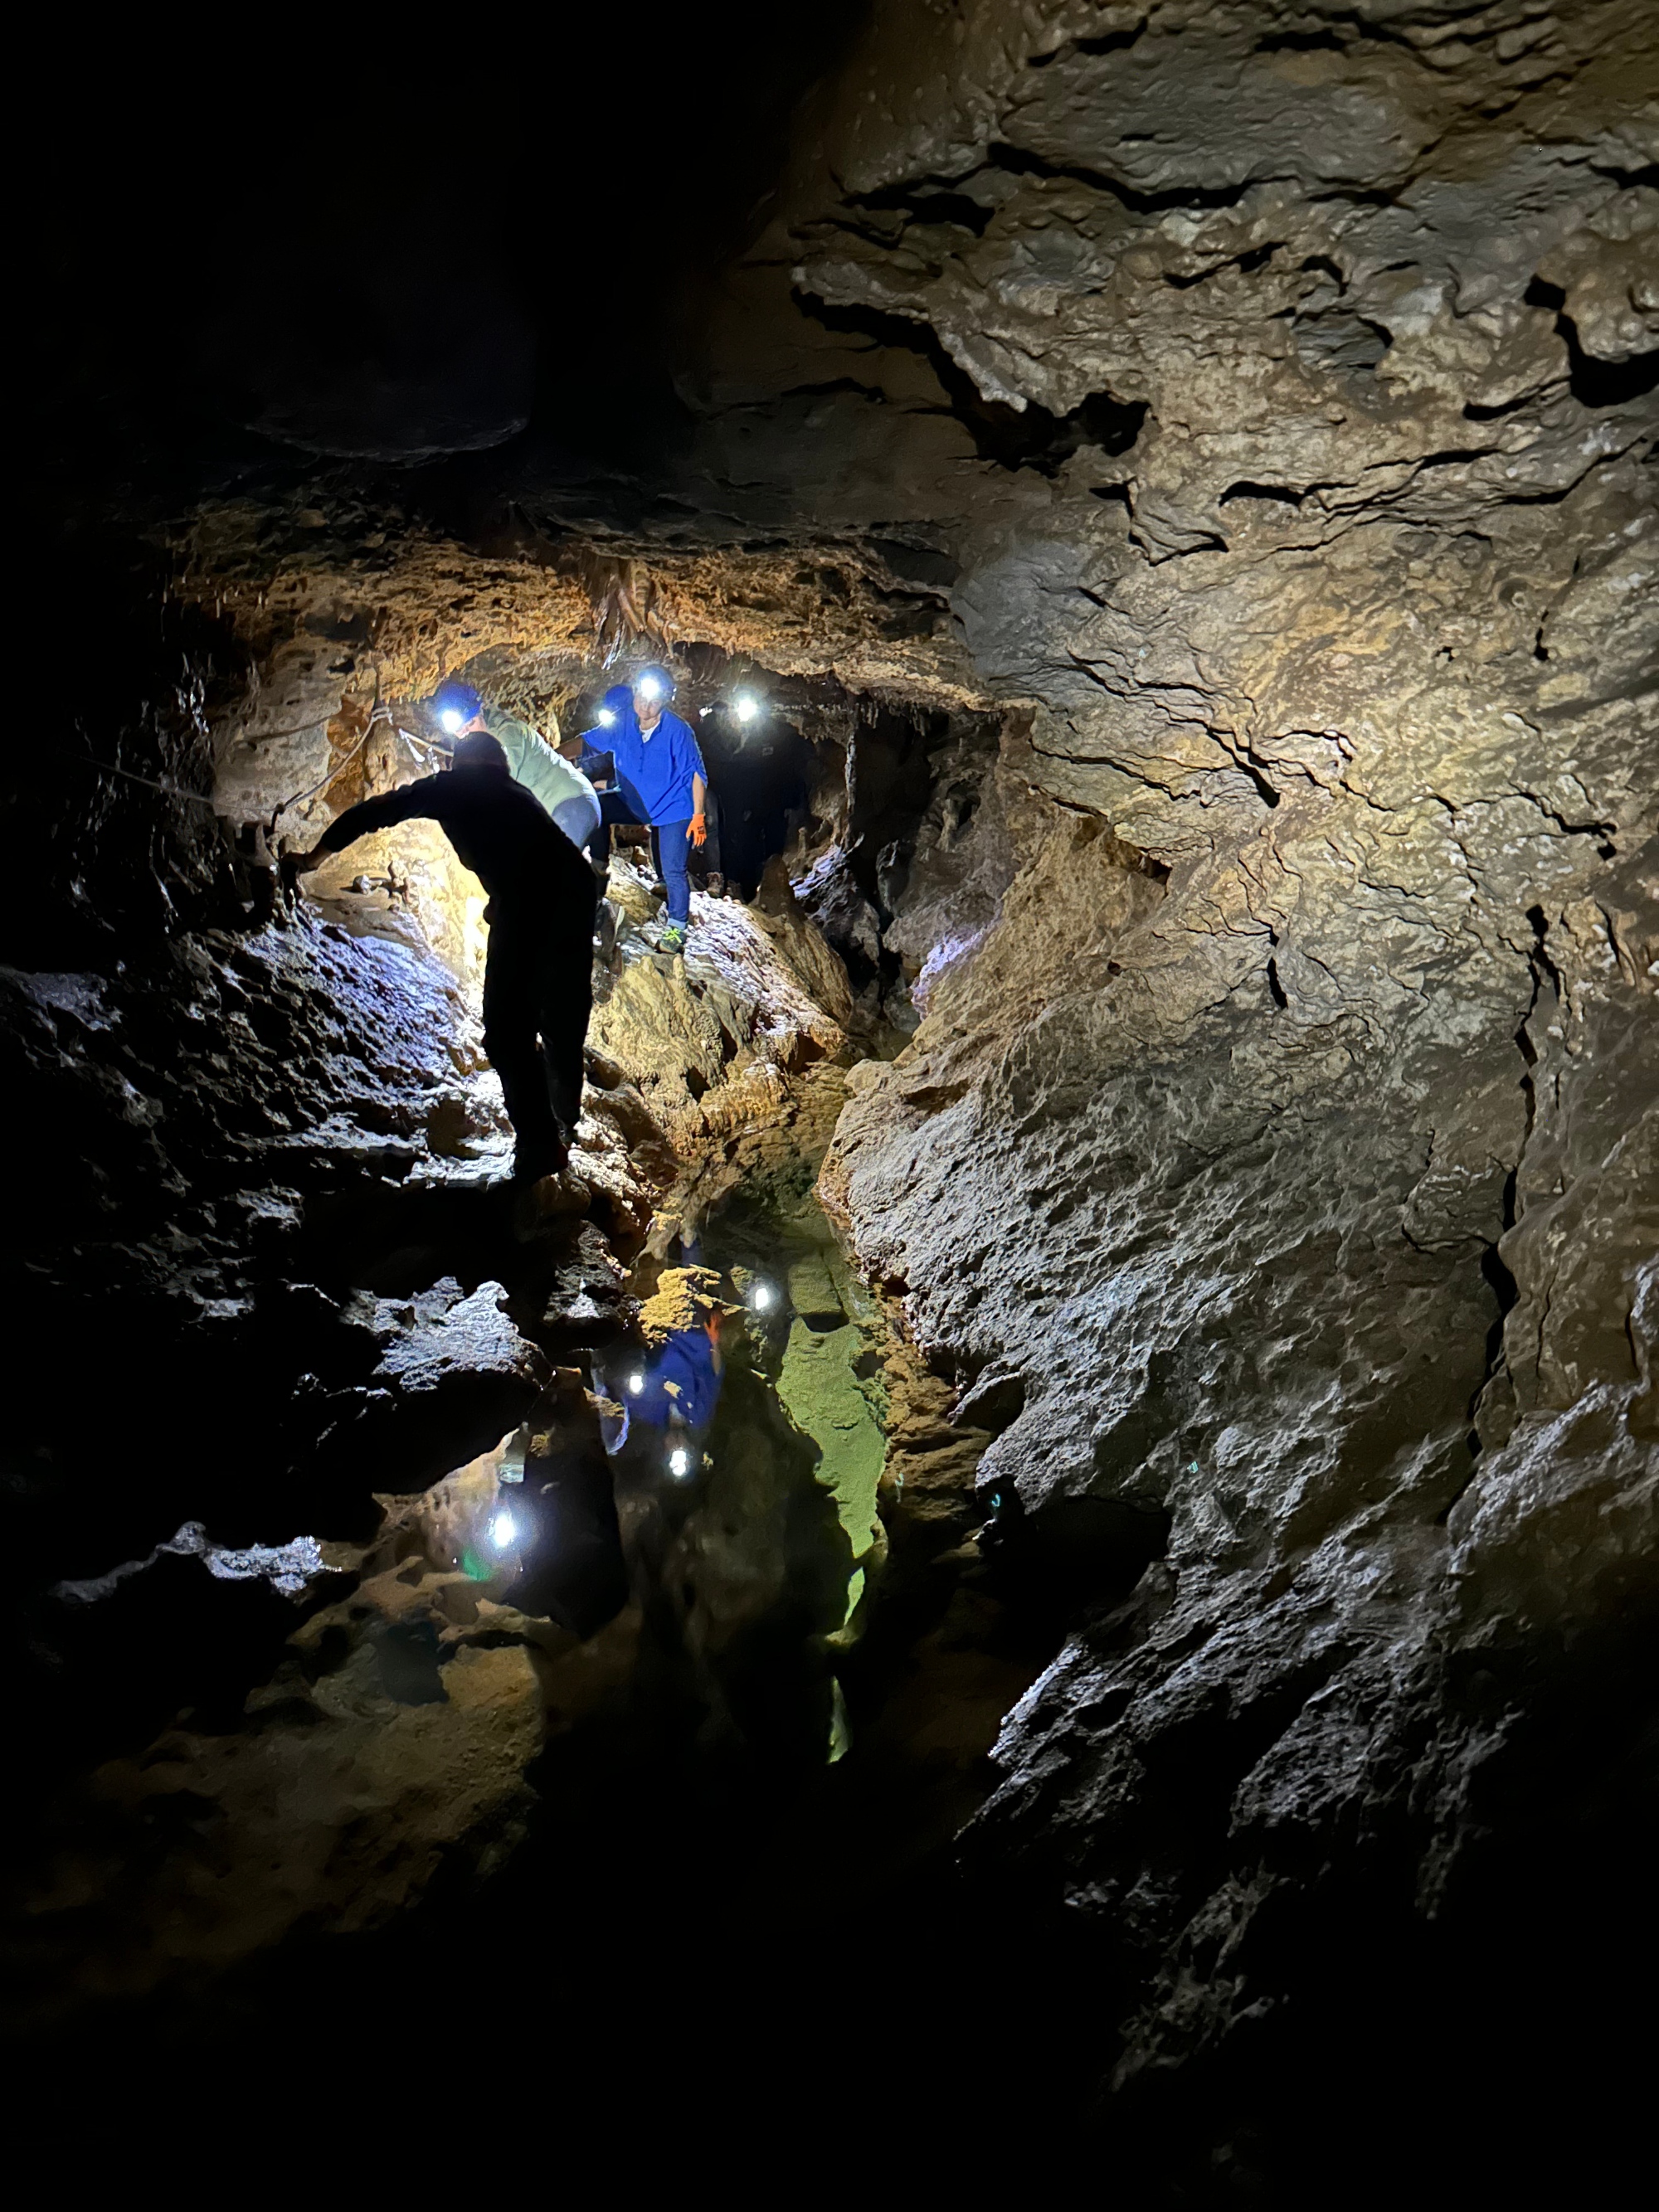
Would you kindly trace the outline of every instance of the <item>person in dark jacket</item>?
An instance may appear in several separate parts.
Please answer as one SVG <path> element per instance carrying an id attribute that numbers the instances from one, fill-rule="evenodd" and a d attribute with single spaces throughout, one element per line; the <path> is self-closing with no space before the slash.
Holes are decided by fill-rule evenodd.
<path id="1" fill-rule="evenodd" d="M 599 822 L 599 801 L 578 762 L 574 763 L 531 725 L 486 703 L 476 688 L 452 678 L 441 684 L 430 703 L 434 719 L 451 740 L 481 730 L 500 742 L 512 775 L 535 795 L 557 825 L 578 847 L 586 846 Z"/>
<path id="2" fill-rule="evenodd" d="M 689 863 L 691 848 L 702 849 L 708 838 L 707 775 L 696 738 L 689 725 L 665 707 L 674 690 L 672 676 L 661 666 L 643 669 L 632 685 L 614 685 L 604 696 L 601 727 L 583 734 L 593 750 L 608 753 L 614 765 L 616 788 L 600 793 L 601 825 L 588 847 L 598 866 L 608 863 L 611 826 L 622 822 L 652 828 L 667 896 L 667 925 L 660 941 L 665 951 L 680 951 L 685 944 L 690 913 Z"/>
<path id="3" fill-rule="evenodd" d="M 459 740 L 450 769 L 347 808 L 310 851 L 285 857 L 285 872 L 298 876 L 365 835 L 415 818 L 434 819 L 487 892 L 489 936 L 483 994 L 484 1047 L 499 1077 L 517 1140 L 514 1174 L 532 1180 L 562 1170 L 580 1115 L 585 1039 L 591 1011 L 592 941 L 596 888 L 590 866 L 531 792 L 513 778 L 504 750 L 493 736 L 477 731 Z"/>

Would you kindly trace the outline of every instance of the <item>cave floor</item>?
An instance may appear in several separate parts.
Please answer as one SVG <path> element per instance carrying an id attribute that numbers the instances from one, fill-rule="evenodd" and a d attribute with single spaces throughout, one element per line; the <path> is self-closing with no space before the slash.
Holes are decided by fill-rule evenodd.
<path id="1" fill-rule="evenodd" d="M 118 1456 L 93 1455 L 80 1489 L 46 1497 L 33 1541 L 69 1571 L 31 1604 L 46 1667 L 34 1722 L 46 1791 L 8 1839 L 31 1905 L 21 1958 L 24 2035 L 59 2073 L 96 2064 L 133 2085 L 172 2069 L 200 2081 L 270 2063 L 343 2006 L 380 2060 L 413 2063 L 434 2032 L 434 1998 L 533 2004 L 575 2117 L 615 2106 L 615 2052 L 643 2033 L 658 2097 L 746 2073 L 778 2108 L 850 2118 L 875 2091 L 862 2051 L 880 1982 L 902 1974 L 937 2014 L 942 2075 L 951 2016 L 1004 1971 L 1026 1986 L 1054 1930 L 985 1953 L 961 1942 L 973 1904 L 951 1844 L 989 1787 L 996 1725 L 1055 1649 L 1056 1621 L 985 1605 L 941 1621 L 937 1601 L 867 1633 L 886 1544 L 876 1500 L 884 1449 L 884 1324 L 813 1195 L 822 1139 L 772 1146 L 698 1217 L 644 1241 L 637 1192 L 596 1152 L 590 1212 L 538 1218 L 500 1177 L 504 1138 L 477 1071 L 448 1087 L 412 1140 L 401 1108 L 347 1113 L 274 1140 L 283 1184 L 253 1208 L 252 1249 L 267 1255 L 233 1297 L 170 1298 L 104 1355 L 133 1419 L 165 1428 L 169 1449 L 139 1484 Z M 46 1282 L 33 1323 L 53 1358 L 91 1316 Z M 689 1281 L 704 1285 L 703 1312 L 653 1337 L 632 1317 Z M 1081 2089 L 1090 2060 L 1083 2049 L 1042 2091 L 1058 2111 Z M 761 933 L 733 909 L 725 935 L 751 961 Z M 695 991 L 722 988 L 718 932 L 707 963 Z M 79 1431 L 48 1441 L 53 1467 L 84 1445 Z M 649 982 L 684 973 L 634 949 Z M 526 1528 L 570 1557 L 538 1563 Z M 690 1421 L 677 1390 L 714 1393 Z M 112 1528 L 132 1546 L 120 1565 L 106 1556 Z M 702 1366 L 661 1364 L 689 1343 Z"/>
<path id="2" fill-rule="evenodd" d="M 902 2070 L 908 2097 L 959 2099 L 964 2070 L 954 2041 L 963 2019 L 1036 2002 L 1046 1984 L 1075 1979 L 1075 1942 L 1045 1913 L 978 1894 L 952 1859 L 951 1841 L 992 1781 L 987 1753 L 999 1718 L 1053 1652 L 1053 1624 L 1029 1620 L 863 1652 L 884 1410 L 874 1317 L 811 1192 L 812 1163 L 798 1159 L 740 1184 L 671 1258 L 698 1268 L 726 1312 L 716 1409 L 696 1431 L 603 1418 L 628 1585 L 622 1609 L 580 1648 L 609 1654 L 599 1696 L 529 1762 L 510 1833 L 487 1865 L 459 1853 L 398 1911 L 346 1934 L 300 1920 L 224 1965 L 198 1956 L 149 1987 L 67 2007 L 35 2030 L 35 2054 L 56 2068 L 108 2067 L 136 2096 L 151 2081 L 188 2078 L 198 2090 L 256 2076 L 340 2021 L 374 2070 L 419 2071 L 443 2043 L 454 2008 L 535 2024 L 513 2065 L 534 2067 L 546 2117 L 579 2130 L 584 2154 L 604 2149 L 642 2100 L 665 2125 L 741 2101 L 754 2152 L 779 2129 L 799 2139 L 870 2124 Z M 395 1297 L 440 1261 L 461 1285 L 498 1281 L 521 1321 L 546 1295 L 550 1250 L 514 1231 L 501 1192 L 461 1181 L 403 1194 L 357 1193 L 378 1225 L 370 1241 L 351 1195 L 322 1218 L 358 1256 L 353 1276 Z M 196 1559 L 167 1553 L 81 1613 L 105 1617 L 104 1667 L 191 1596 L 196 1662 L 228 1678 L 197 1698 L 234 1733 L 238 1681 L 276 1642 L 221 1638 L 218 1615 L 256 1598 L 269 1626 L 295 1618 L 265 1579 L 210 1579 Z M 599 1325 L 586 1349 L 555 1335 L 550 1351 L 579 1362 L 592 1389 L 564 1399 L 565 1437 L 622 1403 L 653 1352 L 637 1329 Z M 1049 2126 L 1048 2159 L 1062 2156 L 1099 2051 L 1087 2034 L 1030 2084 Z M 442 1696 L 434 1650 L 381 1641 L 378 1689 L 411 1706 Z M 492 1478 L 469 1508 L 478 1529 L 504 1504 L 517 1513 L 560 1447 L 550 1433 L 533 1443 L 519 1484 Z M 468 1570 L 506 1601 L 494 1613 L 506 1643 L 527 1585 L 468 1557 Z M 310 1624 L 342 1611 L 339 1545 L 299 1614 Z M 910 2014 L 901 2061 L 883 2017 L 896 1988 Z M 647 1255 L 629 1285 L 643 1296 L 677 1274 Z M 1006 2052 L 990 2062 L 1005 2080 L 1025 2068 Z M 992 1941 L 964 1940 L 990 1914 Z"/>

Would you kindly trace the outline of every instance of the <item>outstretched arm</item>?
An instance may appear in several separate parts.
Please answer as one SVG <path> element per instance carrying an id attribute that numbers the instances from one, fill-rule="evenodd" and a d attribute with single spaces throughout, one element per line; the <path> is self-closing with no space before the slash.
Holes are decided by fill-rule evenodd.
<path id="1" fill-rule="evenodd" d="M 344 810 L 311 849 L 284 856 L 284 873 L 293 876 L 311 872 L 327 857 L 340 851 L 365 835 L 414 817 L 441 818 L 438 801 L 442 777 L 431 777 L 367 799 Z"/>

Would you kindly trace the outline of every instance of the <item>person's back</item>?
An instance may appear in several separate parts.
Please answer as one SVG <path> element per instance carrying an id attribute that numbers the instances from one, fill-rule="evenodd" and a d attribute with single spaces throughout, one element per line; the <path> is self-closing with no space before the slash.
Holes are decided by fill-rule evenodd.
<path id="1" fill-rule="evenodd" d="M 388 818 L 404 819 L 421 814 L 440 822 L 461 860 L 479 879 L 490 898 L 507 906 L 562 906 L 568 902 L 592 909 L 594 889 L 592 872 L 578 848 L 555 823 L 532 790 L 494 766 L 459 764 L 453 769 L 390 796 L 404 800 L 419 792 L 421 799 Z"/>
<path id="2" fill-rule="evenodd" d="M 415 818 L 434 819 L 443 827 L 460 860 L 477 877 L 492 902 L 509 908 L 591 918 L 594 898 L 593 876 L 583 855 L 551 819 L 533 793 L 512 776 L 494 739 L 464 739 L 453 768 L 362 802 L 343 813 L 319 843 L 319 853 L 338 850 L 364 834 Z"/>
<path id="3" fill-rule="evenodd" d="M 585 846 L 599 823 L 599 798 L 580 764 L 570 762 L 530 725 L 489 704 L 481 710 L 484 727 L 503 748 L 514 779 L 530 791 L 568 839 L 578 847 Z"/>

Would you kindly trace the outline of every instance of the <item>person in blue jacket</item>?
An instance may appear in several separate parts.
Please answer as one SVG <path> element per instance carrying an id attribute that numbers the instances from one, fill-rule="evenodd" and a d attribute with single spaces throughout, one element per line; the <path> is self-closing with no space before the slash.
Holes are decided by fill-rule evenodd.
<path id="1" fill-rule="evenodd" d="M 611 826 L 622 823 L 651 827 L 667 893 L 667 926 L 659 942 L 665 951 L 680 951 L 685 944 L 690 918 L 689 860 L 691 848 L 703 847 L 708 838 L 707 773 L 696 736 L 688 723 L 667 709 L 675 688 L 670 673 L 659 665 L 643 669 L 630 685 L 616 685 L 605 693 L 603 707 L 609 721 L 584 736 L 596 751 L 608 752 L 615 766 L 615 787 L 600 793 L 600 823 L 587 847 L 598 866 L 608 864 Z"/>

